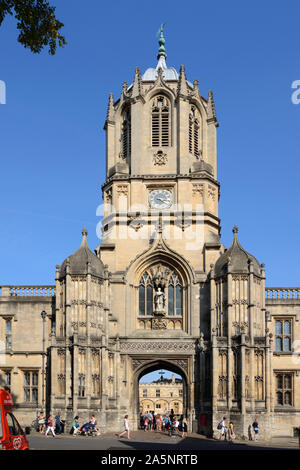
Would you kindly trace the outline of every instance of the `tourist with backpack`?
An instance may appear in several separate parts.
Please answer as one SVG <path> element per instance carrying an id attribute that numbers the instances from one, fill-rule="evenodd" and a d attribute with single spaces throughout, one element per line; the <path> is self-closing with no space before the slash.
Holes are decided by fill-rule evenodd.
<path id="1" fill-rule="evenodd" d="M 224 435 L 224 440 L 226 440 L 226 417 L 223 417 L 223 420 L 218 424 L 217 429 L 218 429 L 220 433 L 219 435 L 219 439 L 220 441 L 223 437 Z"/>

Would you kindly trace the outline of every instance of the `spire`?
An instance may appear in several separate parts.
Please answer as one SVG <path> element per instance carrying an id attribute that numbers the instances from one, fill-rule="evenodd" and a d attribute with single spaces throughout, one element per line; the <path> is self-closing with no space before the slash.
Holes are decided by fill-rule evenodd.
<path id="1" fill-rule="evenodd" d="M 187 82 L 186 78 L 185 69 L 184 65 L 181 65 L 180 68 L 178 86 L 178 94 L 181 96 L 186 96 L 188 93 Z"/>
<path id="2" fill-rule="evenodd" d="M 87 238 L 88 232 L 86 228 L 83 228 L 82 233 L 82 238 L 81 247 L 88 247 L 87 242 Z"/>
<path id="3" fill-rule="evenodd" d="M 166 53 L 164 45 L 165 45 L 165 40 L 163 34 L 163 30 L 165 23 L 162 23 L 157 33 L 157 37 L 160 33 L 159 42 L 159 47 L 157 59 L 159 60 L 161 56 L 162 56 L 166 57 Z"/>
<path id="4" fill-rule="evenodd" d="M 217 117 L 216 119 L 215 105 L 214 102 L 213 93 L 211 89 L 209 92 L 207 110 L 208 122 L 215 122 L 218 127 Z"/>
<path id="5" fill-rule="evenodd" d="M 233 230 L 232 230 L 234 235 L 234 239 L 238 240 L 237 239 L 238 237 L 237 233 L 238 235 L 238 227 L 235 225 L 234 224 Z"/>
<path id="6" fill-rule="evenodd" d="M 114 121 L 114 102 L 113 95 L 111 92 L 109 96 L 109 101 L 107 111 L 107 122 L 113 123 Z"/>
<path id="7" fill-rule="evenodd" d="M 136 66 L 134 79 L 132 93 L 132 98 L 134 97 L 141 96 L 142 94 L 141 78 L 140 71 L 139 67 L 137 67 Z"/>

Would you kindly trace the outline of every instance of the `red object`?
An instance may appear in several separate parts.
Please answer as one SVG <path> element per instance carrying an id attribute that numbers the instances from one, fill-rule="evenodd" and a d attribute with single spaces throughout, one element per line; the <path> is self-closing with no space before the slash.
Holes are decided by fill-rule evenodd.
<path id="1" fill-rule="evenodd" d="M 12 412 L 13 402 L 12 397 L 10 393 L 4 390 L 0 389 L 0 450 L 29 450 L 29 444 L 24 432 Z"/>
<path id="2" fill-rule="evenodd" d="M 207 424 L 207 414 L 200 414 L 200 425 L 202 426 L 206 426 Z"/>

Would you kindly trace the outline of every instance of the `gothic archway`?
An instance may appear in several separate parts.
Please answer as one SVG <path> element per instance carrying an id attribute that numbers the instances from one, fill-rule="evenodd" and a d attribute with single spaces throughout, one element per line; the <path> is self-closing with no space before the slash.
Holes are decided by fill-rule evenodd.
<path id="1" fill-rule="evenodd" d="M 190 395 L 191 391 L 189 386 L 188 371 L 188 359 L 184 358 L 176 358 L 168 359 L 154 359 L 146 358 L 144 359 L 140 358 L 133 361 L 133 366 L 136 367 L 133 378 L 133 402 L 134 410 L 136 413 L 136 419 L 139 424 L 141 407 L 140 408 L 139 385 L 140 378 L 149 373 L 164 369 L 182 377 L 182 403 L 183 401 L 182 414 L 190 417 L 191 397 Z M 176 402 L 173 398 L 170 403 Z"/>

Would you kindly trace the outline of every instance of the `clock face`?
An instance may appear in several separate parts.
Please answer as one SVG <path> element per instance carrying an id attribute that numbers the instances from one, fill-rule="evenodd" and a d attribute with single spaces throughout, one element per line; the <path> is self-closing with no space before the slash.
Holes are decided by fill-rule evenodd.
<path id="1" fill-rule="evenodd" d="M 168 208 L 171 207 L 173 201 L 172 200 L 172 193 L 170 190 L 162 189 L 154 189 L 156 190 L 152 190 L 149 194 L 149 203 L 151 208 L 160 209 Z"/>

